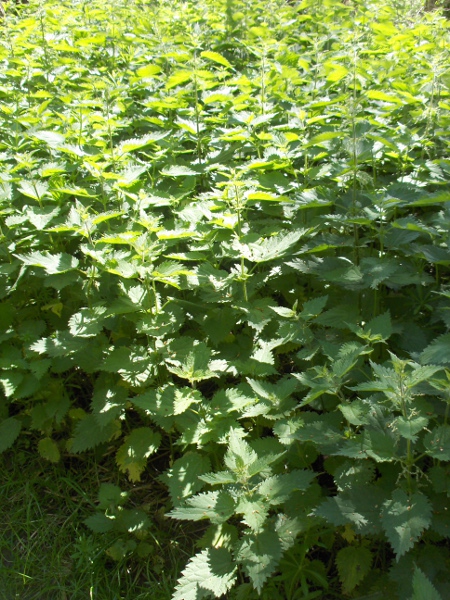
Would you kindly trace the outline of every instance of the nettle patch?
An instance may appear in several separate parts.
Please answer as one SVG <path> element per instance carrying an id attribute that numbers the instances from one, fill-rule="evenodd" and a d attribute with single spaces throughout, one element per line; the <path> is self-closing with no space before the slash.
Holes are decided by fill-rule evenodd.
<path id="1" fill-rule="evenodd" d="M 190 559 L 174 593 L 173 600 L 196 600 L 224 595 L 235 599 L 372 597 L 444 599 L 449 579 L 450 403 L 449 159 L 448 144 L 450 93 L 448 26 L 437 14 L 421 14 L 388 2 L 324 3 L 245 0 L 154 3 L 112 0 L 107 7 L 96 2 L 46 2 L 6 12 L 0 49 L 1 269 L 0 294 L 0 448 L 9 449 L 19 435 L 33 433 L 39 453 L 51 462 L 92 449 L 114 451 L 118 470 L 132 482 L 148 477 L 148 459 L 160 455 L 169 496 L 167 518 L 206 522 L 198 553 Z M 127 505 L 127 496 L 112 482 L 100 488 L 98 511 L 86 523 L 95 531 L 123 532 L 110 556 L 145 555 L 153 515 Z"/>

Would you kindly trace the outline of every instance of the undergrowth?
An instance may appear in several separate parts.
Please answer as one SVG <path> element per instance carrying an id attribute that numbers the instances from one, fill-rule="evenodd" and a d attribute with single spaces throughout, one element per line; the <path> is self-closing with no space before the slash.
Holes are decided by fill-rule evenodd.
<path id="1" fill-rule="evenodd" d="M 9 475 L 3 514 L 9 514 L 3 553 L 5 580 L 15 594 L 68 598 L 167 597 L 190 600 L 224 596 L 233 600 L 341 598 L 444 599 L 449 581 L 450 339 L 449 162 L 450 89 L 448 23 L 438 12 L 424 12 L 417 3 L 354 1 L 213 0 L 161 2 L 49 2 L 7 7 L 0 44 L 0 214 L 0 446 Z"/>

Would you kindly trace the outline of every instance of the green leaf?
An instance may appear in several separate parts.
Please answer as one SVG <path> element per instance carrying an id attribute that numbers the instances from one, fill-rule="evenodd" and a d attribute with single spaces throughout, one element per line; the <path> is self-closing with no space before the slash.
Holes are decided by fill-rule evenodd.
<path id="1" fill-rule="evenodd" d="M 353 425 L 357 426 L 364 425 L 368 424 L 368 417 L 370 410 L 370 405 L 360 400 L 355 400 L 347 404 L 340 404 L 338 407 L 341 412 L 346 420 Z"/>
<path id="2" fill-rule="evenodd" d="M 349 546 L 339 550 L 336 556 L 336 563 L 338 570 L 339 576 L 344 594 L 348 594 L 363 580 L 370 570 L 372 562 L 372 554 L 368 548 L 362 546 L 358 547 L 354 546 Z"/>
<path id="3" fill-rule="evenodd" d="M 242 565 L 245 571 L 249 577 L 255 589 L 260 593 L 265 582 L 275 569 L 282 555 L 282 547 L 278 536 L 272 528 L 268 528 L 259 533 L 246 534 L 237 548 L 237 559 Z"/>
<path id="4" fill-rule="evenodd" d="M 88 415 L 77 423 L 71 445 L 70 450 L 75 453 L 83 452 L 105 442 L 109 441 L 113 436 L 117 435 L 118 431 L 117 421 L 112 421 L 101 427 L 94 414 Z"/>
<path id="5" fill-rule="evenodd" d="M 416 492 L 409 496 L 402 490 L 398 489 L 393 492 L 391 499 L 384 502 L 381 514 L 381 519 L 382 525 L 388 539 L 392 546 L 398 562 L 400 557 L 413 547 L 415 542 L 418 541 L 421 535 L 431 524 L 432 508 L 426 496 L 420 492 Z"/>
<path id="6" fill-rule="evenodd" d="M 213 491 L 198 494 L 187 499 L 184 506 L 176 507 L 166 515 L 175 519 L 191 520 L 196 521 L 204 519 L 209 519 L 213 523 L 219 524 L 228 520 L 235 513 L 235 503 L 232 497 L 227 493 L 223 491 Z"/>
<path id="7" fill-rule="evenodd" d="M 181 177 L 194 176 L 200 173 L 189 167 L 181 165 L 173 165 L 169 167 L 161 170 L 161 174 L 172 177 Z"/>
<path id="8" fill-rule="evenodd" d="M 417 440 L 417 434 L 425 428 L 428 423 L 428 418 L 422 416 L 418 416 L 412 417 L 408 419 L 400 416 L 395 421 L 395 426 L 402 437 L 406 439 L 410 440 L 414 442 Z"/>
<path id="9" fill-rule="evenodd" d="M 65 136 L 59 132 L 53 131 L 48 131 L 42 130 L 40 131 L 33 132 L 32 136 L 37 139 L 44 142 L 53 148 L 57 148 L 57 147 L 65 142 Z"/>
<path id="10" fill-rule="evenodd" d="M 424 446 L 428 455 L 436 459 L 446 461 L 450 460 L 450 426 L 446 425 L 442 425 L 434 429 L 426 434 L 424 440 Z"/>
<path id="11" fill-rule="evenodd" d="M 448 333 L 440 336 L 428 345 L 422 353 L 420 358 L 422 363 L 446 364 L 450 364 L 450 333 Z"/>
<path id="12" fill-rule="evenodd" d="M 100 513 L 95 514 L 90 516 L 85 519 L 84 522 L 89 529 L 96 533 L 105 533 L 112 530 L 114 528 L 115 522 L 113 518 L 109 517 L 104 514 Z"/>
<path id="13" fill-rule="evenodd" d="M 69 332 L 75 337 L 82 337 L 86 338 L 95 336 L 102 330 L 104 319 L 102 317 L 106 312 L 106 307 L 94 307 L 92 308 L 83 308 L 69 319 Z"/>
<path id="14" fill-rule="evenodd" d="M 21 421 L 13 417 L 11 417 L 4 420 L 0 423 L 0 453 L 3 452 L 12 446 L 21 431 L 22 425 Z"/>
<path id="15" fill-rule="evenodd" d="M 365 534 L 374 534 L 380 532 L 380 509 L 383 496 L 383 491 L 373 485 L 353 485 L 336 496 L 327 498 L 322 504 L 313 511 L 313 514 L 321 517 L 336 526 L 342 526 L 348 524 L 352 524 L 358 533 Z"/>
<path id="16" fill-rule="evenodd" d="M 117 485 L 110 483 L 101 483 L 99 489 L 98 496 L 99 508 L 106 510 L 114 508 L 121 505 L 126 501 L 128 494 L 120 489 Z"/>
<path id="17" fill-rule="evenodd" d="M 243 518 L 242 522 L 249 527 L 256 533 L 261 531 L 268 515 L 269 507 L 264 501 L 255 499 L 255 501 L 245 497 L 241 497 L 235 509 L 235 514 L 242 514 Z"/>
<path id="18" fill-rule="evenodd" d="M 411 600 L 442 600 L 441 595 L 437 591 L 431 582 L 421 570 L 416 565 L 415 567 L 413 578 L 413 594 Z"/>
<path id="19" fill-rule="evenodd" d="M 60 458 L 60 453 L 59 448 L 56 442 L 48 437 L 40 440 L 38 444 L 38 449 L 40 456 L 49 461 L 55 463 L 59 462 Z"/>
<path id="20" fill-rule="evenodd" d="M 0 372 L 0 383 L 3 388 L 4 393 L 7 398 L 13 397 L 18 388 L 23 381 L 24 377 L 23 373 L 13 370 L 5 370 Z"/>
<path id="21" fill-rule="evenodd" d="M 161 139 L 168 134 L 164 132 L 156 135 L 154 134 L 148 134 L 139 138 L 134 138 L 122 141 L 118 146 L 117 150 L 121 155 L 126 154 L 135 150 L 143 148 Z"/>
<path id="22" fill-rule="evenodd" d="M 246 473 L 248 472 L 248 467 L 257 461 L 258 455 L 242 437 L 239 433 L 233 430 L 230 436 L 228 449 L 224 459 L 225 464 L 229 470 L 237 474 Z"/>
<path id="23" fill-rule="evenodd" d="M 133 430 L 127 437 L 124 443 L 121 445 L 116 454 L 116 462 L 121 472 L 128 472 L 129 479 L 134 482 L 139 481 L 142 473 L 146 466 L 148 457 L 157 451 L 161 441 L 161 435 L 150 428 L 146 427 L 142 427 Z"/>
<path id="24" fill-rule="evenodd" d="M 207 473 L 211 467 L 209 458 L 205 455 L 194 452 L 187 452 L 175 461 L 170 469 L 169 469 L 159 478 L 168 486 L 173 505 L 178 506 L 186 499 L 202 489 L 205 480 L 202 476 Z"/>
<path id="25" fill-rule="evenodd" d="M 211 354 L 211 350 L 202 341 L 193 345 L 192 349 L 178 359 L 175 355 L 169 358 L 166 365 L 169 371 L 184 379 L 188 379 L 191 383 L 217 376 L 209 367 Z"/>
<path id="26" fill-rule="evenodd" d="M 298 490 L 305 491 L 315 477 L 315 473 L 311 471 L 292 470 L 291 472 L 272 476 L 265 479 L 258 487 L 258 493 L 264 498 L 264 502 L 273 505 L 278 505 L 283 503 L 288 499 L 292 492 Z"/>
<path id="27" fill-rule="evenodd" d="M 228 68 L 232 68 L 232 66 L 228 60 L 225 57 L 218 53 L 213 51 L 202 51 L 201 54 L 202 57 L 222 65 Z"/>
<path id="28" fill-rule="evenodd" d="M 170 76 L 166 84 L 166 89 L 171 89 L 174 87 L 179 86 L 184 83 L 188 81 L 192 78 L 193 74 L 191 71 L 178 71 Z"/>
<path id="29" fill-rule="evenodd" d="M 26 255 L 14 255 L 27 266 L 37 266 L 45 269 L 48 274 L 54 274 L 63 273 L 77 268 L 79 263 L 78 259 L 66 253 L 52 254 L 48 252 L 33 252 Z"/>
<path id="30" fill-rule="evenodd" d="M 367 93 L 367 97 L 370 99 L 380 100 L 385 102 L 397 104 L 403 104 L 402 100 L 395 96 L 387 94 L 386 93 L 379 90 L 369 90 Z"/>
<path id="31" fill-rule="evenodd" d="M 364 331 L 371 335 L 371 339 L 376 338 L 381 341 L 387 340 L 392 334 L 392 328 L 391 319 L 389 311 L 386 311 L 385 313 L 378 316 L 373 319 L 364 325 Z"/>
<path id="32" fill-rule="evenodd" d="M 254 263 L 261 263 L 280 258 L 286 254 L 298 241 L 306 233 L 305 229 L 271 237 L 266 239 L 262 238 L 258 242 L 245 244 L 238 241 L 234 242 L 234 248 L 239 251 L 241 256 Z"/>
<path id="33" fill-rule="evenodd" d="M 48 190 L 48 183 L 44 181 L 36 181 L 30 182 L 23 179 L 18 188 L 21 193 L 26 196 L 39 201 L 47 194 Z"/>
<path id="34" fill-rule="evenodd" d="M 191 558 L 187 566 L 182 572 L 182 576 L 179 580 L 171 600 L 200 600 L 214 596 L 219 597 L 227 593 L 236 581 L 236 566 L 233 561 L 230 553 L 224 548 L 209 548 L 200 552 Z"/>
<path id="35" fill-rule="evenodd" d="M 161 73 L 161 69 L 159 66 L 155 65 L 147 65 L 137 69 L 136 72 L 137 75 L 142 78 L 150 78 Z"/>

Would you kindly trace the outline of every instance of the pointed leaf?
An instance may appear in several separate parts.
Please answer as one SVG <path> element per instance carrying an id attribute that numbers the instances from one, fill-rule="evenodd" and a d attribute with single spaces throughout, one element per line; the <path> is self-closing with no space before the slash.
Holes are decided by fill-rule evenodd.
<path id="1" fill-rule="evenodd" d="M 174 594 L 171 600 L 200 600 L 211 597 L 211 592 L 216 598 L 226 594 L 233 585 L 236 579 L 236 566 L 233 561 L 230 553 L 224 548 L 209 548 L 195 555 L 189 562 L 187 566 L 182 572 L 182 576 L 179 580 Z"/>
<path id="2" fill-rule="evenodd" d="M 369 573 L 372 562 L 372 554 L 368 548 L 362 546 L 358 547 L 354 546 L 349 546 L 341 549 L 337 554 L 336 561 L 338 571 L 344 594 L 349 594 L 364 578 Z"/>
<path id="3" fill-rule="evenodd" d="M 140 477 L 146 466 L 148 457 L 152 454 L 157 451 L 161 441 L 161 435 L 150 428 L 146 427 L 134 429 L 119 448 L 116 455 L 116 462 L 122 472 L 128 472 L 129 479 L 134 482 L 140 480 Z"/>
<path id="4" fill-rule="evenodd" d="M 232 66 L 228 60 L 225 57 L 218 53 L 213 51 L 201 51 L 201 56 L 228 68 L 232 68 Z"/>
<path id="5" fill-rule="evenodd" d="M 432 508 L 426 496 L 419 492 L 413 493 L 409 498 L 403 490 L 397 489 L 392 493 L 392 499 L 384 502 L 381 514 L 382 525 L 387 537 L 393 548 L 398 561 L 400 557 L 413 547 L 415 542 L 418 541 L 423 531 L 427 529 L 431 525 Z"/>
<path id="6" fill-rule="evenodd" d="M 415 567 L 413 579 L 413 595 L 411 600 L 442 600 L 441 596 L 431 582 L 421 570 L 416 565 Z"/>

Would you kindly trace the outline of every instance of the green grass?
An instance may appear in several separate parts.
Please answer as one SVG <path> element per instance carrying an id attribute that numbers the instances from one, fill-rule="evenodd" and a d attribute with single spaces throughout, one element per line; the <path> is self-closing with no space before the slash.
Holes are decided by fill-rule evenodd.
<path id="1" fill-rule="evenodd" d="M 151 531 L 149 537 L 155 551 L 145 560 L 135 556 L 117 562 L 108 557 L 107 550 L 118 536 L 94 535 L 82 522 L 93 512 L 99 482 L 108 478 L 114 467 L 108 464 L 108 458 L 99 461 L 93 456 L 78 460 L 71 459 L 54 467 L 23 447 L 2 456 L 0 460 L 0 528 L 1 532 L 0 600 L 118 600 L 164 600 L 169 599 L 179 572 L 183 567 L 192 549 L 192 542 L 188 532 L 184 533 L 179 523 L 163 518 L 164 506 L 161 502 L 162 486 L 144 481 L 130 489 L 135 503 L 145 503 L 159 528 Z"/>

